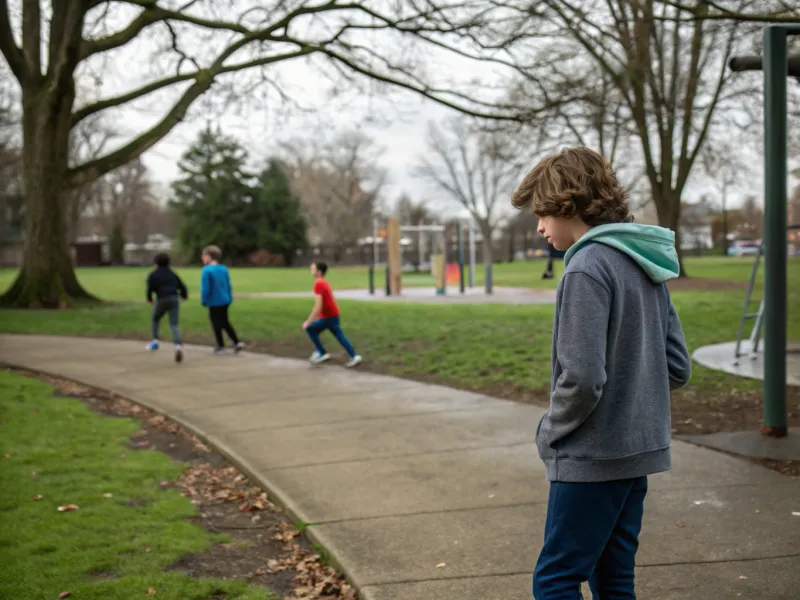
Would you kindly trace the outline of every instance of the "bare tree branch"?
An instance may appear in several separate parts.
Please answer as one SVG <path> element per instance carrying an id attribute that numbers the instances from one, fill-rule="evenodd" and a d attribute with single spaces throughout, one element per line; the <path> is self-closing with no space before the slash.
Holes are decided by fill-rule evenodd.
<path id="1" fill-rule="evenodd" d="M 25 73 L 27 77 L 38 79 L 41 75 L 41 18 L 39 0 L 23 0 L 22 7 L 22 48 L 23 58 L 25 65 Z"/>
<path id="2" fill-rule="evenodd" d="M 488 132 L 469 125 L 463 118 L 449 120 L 444 130 L 430 124 L 427 139 L 428 150 L 419 160 L 413 174 L 431 185 L 433 189 L 445 195 L 449 200 L 458 204 L 468 211 L 479 227 L 484 241 L 484 262 L 492 262 L 492 234 L 505 218 L 499 212 L 499 206 L 504 206 L 523 168 L 523 153 L 519 152 L 516 136 L 512 138 L 501 131 Z"/>
<path id="3" fill-rule="evenodd" d="M 129 162 L 157 143 L 179 122 L 183 120 L 190 105 L 213 85 L 215 75 L 286 60 L 310 53 L 311 48 L 281 55 L 277 55 L 227 67 L 217 67 L 216 71 L 210 69 L 193 74 L 194 83 L 185 91 L 161 121 L 153 127 L 114 152 L 71 169 L 68 174 L 70 187 L 80 186 L 104 173 L 112 170 Z M 105 101 L 105 106 L 92 105 L 83 109 L 81 119 L 104 108 L 118 105 L 182 80 L 182 75 L 141 88 L 126 95 Z"/>
<path id="4" fill-rule="evenodd" d="M 695 5 L 689 5 L 673 0 L 659 0 L 659 2 L 677 9 L 688 16 L 676 16 L 665 20 L 688 22 L 699 20 L 731 21 L 740 23 L 749 22 L 755 23 L 796 24 L 800 21 L 800 12 L 796 5 L 780 11 L 766 13 L 762 12 L 752 13 L 740 10 L 733 10 L 711 0 L 706 0 L 705 4 L 710 9 L 703 15 L 697 14 Z"/>
<path id="5" fill-rule="evenodd" d="M 15 43 L 11 28 L 9 16 L 9 9 L 7 0 L 0 0 L 0 49 L 8 64 L 10 69 L 18 81 L 22 80 L 26 74 L 24 57 L 21 49 Z"/>

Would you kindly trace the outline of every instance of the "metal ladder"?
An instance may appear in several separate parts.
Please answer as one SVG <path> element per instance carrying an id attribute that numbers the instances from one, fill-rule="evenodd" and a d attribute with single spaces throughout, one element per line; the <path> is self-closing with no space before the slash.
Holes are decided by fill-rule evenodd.
<path id="1" fill-rule="evenodd" d="M 748 319 L 754 318 L 755 322 L 751 331 L 749 338 L 752 351 L 751 359 L 756 359 L 760 342 L 764 308 L 764 298 L 762 297 L 756 312 L 749 312 L 758 271 L 763 253 L 763 241 L 759 245 L 749 280 L 738 330 L 735 350 L 734 365 L 738 365 L 740 359 L 743 355 L 741 348 L 743 340 L 745 323 Z"/>
<path id="2" fill-rule="evenodd" d="M 756 312 L 749 312 L 754 287 L 758 271 L 763 254 L 764 245 L 763 241 L 759 244 L 757 254 L 754 262 L 749 281 L 739 325 L 735 350 L 734 365 L 738 365 L 740 359 L 743 355 L 741 348 L 743 340 L 744 330 L 746 319 L 755 318 L 755 322 L 751 331 L 749 338 L 751 349 L 751 359 L 755 360 L 757 358 L 761 339 L 761 334 L 763 322 L 764 306 L 765 302 L 763 296 Z M 800 230 L 800 223 L 795 223 L 787 225 L 787 232 Z"/>

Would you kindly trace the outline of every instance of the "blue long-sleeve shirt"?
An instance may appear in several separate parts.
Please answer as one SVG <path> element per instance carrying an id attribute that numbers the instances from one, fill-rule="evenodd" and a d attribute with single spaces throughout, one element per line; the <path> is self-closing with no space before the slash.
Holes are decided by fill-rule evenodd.
<path id="1" fill-rule="evenodd" d="M 231 304 L 233 299 L 229 273 L 227 267 L 221 264 L 211 264 L 205 266 L 201 272 L 201 284 L 200 288 L 201 304 L 207 307 L 225 306 Z"/>

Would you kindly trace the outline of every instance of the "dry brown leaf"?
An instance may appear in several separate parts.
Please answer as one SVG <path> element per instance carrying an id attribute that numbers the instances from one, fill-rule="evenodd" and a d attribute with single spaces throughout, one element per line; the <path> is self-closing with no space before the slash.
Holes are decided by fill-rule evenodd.
<path id="1" fill-rule="evenodd" d="M 58 598 L 61 600 L 68 598 L 72 596 L 72 593 L 69 591 L 64 591 L 59 594 Z"/>
<path id="2" fill-rule="evenodd" d="M 146 592 L 148 596 L 153 596 L 157 593 L 155 588 L 149 587 Z"/>
<path id="3" fill-rule="evenodd" d="M 680 528 L 685 528 L 686 526 L 686 524 L 680 521 L 678 521 L 677 523 L 676 521 L 676 526 Z"/>
<path id="4" fill-rule="evenodd" d="M 446 563 L 444 562 L 442 562 L 438 564 L 437 563 L 436 568 L 441 568 L 446 567 Z"/>
<path id="5" fill-rule="evenodd" d="M 126 455 L 124 454 L 120 454 L 119 458 L 121 459 L 125 459 L 126 457 Z"/>
<path id="6" fill-rule="evenodd" d="M 39 501 L 43 499 L 44 498 L 43 495 L 39 494 L 37 494 L 33 496 L 33 500 L 35 501 Z"/>
<path id="7" fill-rule="evenodd" d="M 111 493 L 104 493 L 103 496 L 105 498 L 112 498 L 113 496 L 113 494 Z"/>
<path id="8" fill-rule="evenodd" d="M 59 506 L 57 511 L 61 512 L 74 511 L 79 509 L 79 506 L 75 504 L 69 504 L 67 505 Z"/>

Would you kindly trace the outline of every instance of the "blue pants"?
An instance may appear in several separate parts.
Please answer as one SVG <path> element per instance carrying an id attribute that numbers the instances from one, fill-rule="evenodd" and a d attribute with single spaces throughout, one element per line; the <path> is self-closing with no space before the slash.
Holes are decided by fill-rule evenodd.
<path id="1" fill-rule="evenodd" d="M 634 566 L 643 514 L 643 504 L 647 489 L 647 477 L 597 483 L 574 483 L 552 482 L 550 488 L 543 546 L 535 569 L 533 581 L 533 595 L 536 600 L 581 600 L 580 584 L 588 580 L 594 600 L 635 600 L 634 583 Z"/>
<path id="2" fill-rule="evenodd" d="M 339 317 L 321 318 L 314 321 L 306 328 L 306 332 L 313 343 L 317 351 L 323 356 L 326 352 L 320 341 L 320 334 L 327 329 L 332 333 L 337 340 L 343 347 L 351 358 L 356 355 L 354 348 L 341 330 Z"/>

